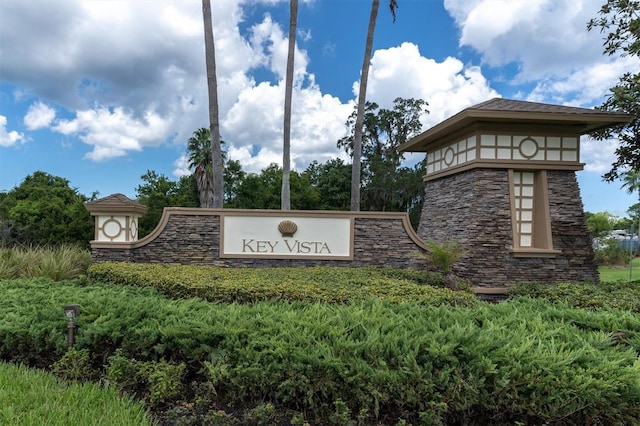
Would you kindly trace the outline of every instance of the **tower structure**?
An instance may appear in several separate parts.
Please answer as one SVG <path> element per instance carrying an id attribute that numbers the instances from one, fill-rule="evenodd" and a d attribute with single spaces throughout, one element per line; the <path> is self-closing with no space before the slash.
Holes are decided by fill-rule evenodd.
<path id="1" fill-rule="evenodd" d="M 440 243 L 454 239 L 464 246 L 467 253 L 454 269 L 458 276 L 469 279 L 477 293 L 505 293 L 508 285 L 523 281 L 544 283 L 599 280 L 590 234 L 586 226 L 582 201 L 575 173 L 585 166 L 580 161 L 580 137 L 595 130 L 629 122 L 633 117 L 627 114 L 564 106 L 495 98 L 464 110 L 401 145 L 401 152 L 426 152 L 425 199 L 418 230 L 418 237 Z"/>

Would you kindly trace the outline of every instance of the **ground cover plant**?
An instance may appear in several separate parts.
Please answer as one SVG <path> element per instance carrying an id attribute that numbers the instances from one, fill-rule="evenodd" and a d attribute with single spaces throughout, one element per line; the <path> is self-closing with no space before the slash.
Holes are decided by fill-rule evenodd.
<path id="1" fill-rule="evenodd" d="M 226 268 L 192 265 L 167 265 L 115 262 L 100 262 L 90 266 L 88 276 L 91 281 L 98 282 L 156 288 L 171 297 L 178 298 L 199 297 L 209 301 L 246 303 L 274 299 L 292 301 L 346 303 L 375 297 L 397 302 L 411 300 L 433 305 L 474 306 L 478 299 L 469 291 L 457 292 L 435 287 L 445 287 L 441 274 L 398 269 L 326 267 L 300 268 Z"/>
<path id="2" fill-rule="evenodd" d="M 83 384 L 66 384 L 59 381 L 52 375 L 42 371 L 29 369 L 24 366 L 13 365 L 0 362 L 0 421 L 1 425 L 22 426 L 42 425 L 53 426 L 86 425 L 105 426 L 135 426 L 152 425 L 152 419 L 141 404 L 126 396 L 122 396 L 114 389 L 107 389 L 91 383 Z"/>
<path id="3" fill-rule="evenodd" d="M 630 311 L 601 309 L 591 311 L 524 297 L 496 305 L 479 303 L 471 307 L 434 306 L 412 302 L 392 302 L 374 298 L 346 304 L 274 300 L 245 303 L 214 303 L 199 299 L 171 300 L 155 289 L 98 284 L 80 280 L 55 283 L 46 279 L 1 281 L 0 359 L 45 366 L 68 378 L 82 379 L 85 374 L 146 401 L 164 424 L 293 424 L 454 424 L 632 424 L 640 422 L 640 316 Z M 82 305 L 74 351 L 66 351 L 66 321 L 61 308 L 70 302 Z"/>

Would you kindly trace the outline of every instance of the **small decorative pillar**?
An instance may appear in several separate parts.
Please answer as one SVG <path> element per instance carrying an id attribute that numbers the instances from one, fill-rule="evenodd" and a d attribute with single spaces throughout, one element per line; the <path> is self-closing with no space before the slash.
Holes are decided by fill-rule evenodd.
<path id="1" fill-rule="evenodd" d="M 138 219 L 148 210 L 145 206 L 130 199 L 122 194 L 114 194 L 109 196 L 85 203 L 85 207 L 95 219 L 95 239 L 91 242 L 92 248 L 97 243 L 101 245 L 105 243 L 131 243 L 138 240 Z"/>
<path id="2" fill-rule="evenodd" d="M 580 137 L 593 131 L 632 121 L 632 115 L 605 111 L 496 98 L 465 109 L 400 146 L 400 151 L 426 153 L 425 198 L 418 230 L 418 237 L 440 243 L 454 239 L 465 247 L 467 255 L 453 268 L 455 273 L 470 280 L 476 293 L 495 294 L 505 293 L 508 285 L 524 281 L 549 283 L 599 280 L 591 239 L 586 226 L 582 202 L 575 172 L 583 169 L 584 164 L 580 162 Z"/>

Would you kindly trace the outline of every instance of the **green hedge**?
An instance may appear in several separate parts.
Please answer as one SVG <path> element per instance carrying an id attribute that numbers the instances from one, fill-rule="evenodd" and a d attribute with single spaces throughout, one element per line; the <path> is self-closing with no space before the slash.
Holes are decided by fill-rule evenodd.
<path id="1" fill-rule="evenodd" d="M 291 301 L 342 303 L 360 301 L 375 297 L 395 302 L 416 301 L 431 305 L 475 306 L 477 299 L 471 292 L 457 292 L 420 284 L 435 281 L 432 275 L 411 271 L 399 271 L 395 269 L 322 267 L 300 268 L 228 268 L 188 265 L 166 265 L 131 263 L 102 262 L 89 266 L 88 275 L 91 281 L 145 287 L 153 287 L 174 298 L 198 297 L 210 301 L 247 303 L 273 299 Z"/>
<path id="2" fill-rule="evenodd" d="M 598 309 L 602 308 L 626 310 L 640 314 L 640 281 L 621 281 L 617 282 L 602 282 L 598 284 L 584 283 L 562 283 L 556 284 L 520 283 L 510 288 L 511 297 L 524 296 L 539 298 L 555 303 L 562 302 L 577 307 L 588 309 Z"/>
<path id="3" fill-rule="evenodd" d="M 346 304 L 269 301 L 246 304 L 209 303 L 202 300 L 170 300 L 151 289 L 72 282 L 57 283 L 42 279 L 0 282 L 0 358 L 50 363 L 49 354 L 60 358 L 65 352 L 66 321 L 62 311 L 64 304 L 77 303 L 82 306 L 78 323 L 76 349 L 90 353 L 90 362 L 117 385 L 122 379 L 140 377 L 126 388 L 157 385 L 160 389 L 138 392 L 167 405 L 181 386 L 188 398 L 179 405 L 199 408 L 256 406 L 267 402 L 283 412 L 305 413 L 306 421 L 342 424 L 359 419 L 362 424 L 396 424 L 403 421 L 415 424 L 541 424 L 567 425 L 590 424 L 625 425 L 640 423 L 640 315 L 621 311 L 590 311 L 524 298 L 496 305 L 480 303 L 475 307 L 424 306 L 418 303 L 393 303 L 376 299 Z M 175 384 L 175 377 L 184 377 L 182 385 Z"/>

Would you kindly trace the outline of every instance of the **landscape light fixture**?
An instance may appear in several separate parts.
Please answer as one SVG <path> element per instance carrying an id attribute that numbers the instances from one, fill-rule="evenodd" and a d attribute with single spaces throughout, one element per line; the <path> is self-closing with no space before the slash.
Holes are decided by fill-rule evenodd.
<path id="1" fill-rule="evenodd" d="M 68 348 L 72 348 L 74 341 L 74 330 L 75 326 L 74 319 L 79 315 L 80 311 L 80 305 L 65 305 L 64 310 L 65 315 L 69 320 L 68 327 L 68 331 L 67 338 Z"/>

